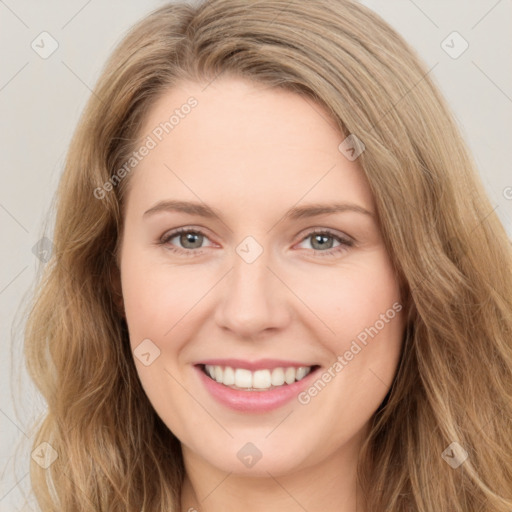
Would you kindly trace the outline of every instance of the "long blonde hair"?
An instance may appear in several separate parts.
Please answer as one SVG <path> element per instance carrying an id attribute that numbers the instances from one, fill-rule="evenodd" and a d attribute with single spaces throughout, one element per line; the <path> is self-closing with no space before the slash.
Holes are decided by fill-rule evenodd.
<path id="1" fill-rule="evenodd" d="M 223 73 L 298 93 L 327 107 L 344 137 L 354 133 L 366 146 L 359 160 L 374 195 L 385 243 L 404 288 L 408 321 L 400 363 L 392 388 L 371 421 L 371 431 L 363 446 L 358 472 L 368 512 L 396 511 L 510 512 L 512 506 L 512 262 L 510 242 L 482 188 L 474 164 L 445 103 L 419 59 L 398 34 L 370 10 L 350 0 L 257 0 L 213 0 L 194 6 L 182 3 L 165 5 L 137 24 L 119 45 L 108 62 L 87 105 L 73 139 L 58 192 L 53 255 L 45 269 L 26 328 L 25 352 L 29 373 L 49 405 L 47 414 L 37 429 L 33 447 L 47 441 L 60 456 L 46 469 L 31 463 L 32 488 L 43 512 L 74 512 L 179 510 L 181 484 L 184 472 L 180 444 L 152 408 L 140 384 L 131 353 L 125 321 L 116 304 L 116 258 L 123 220 L 123 198 L 129 176 L 98 200 L 93 191 L 110 181 L 130 156 L 145 116 L 158 97 L 185 79 L 207 84 Z M 441 454 L 459 444 L 469 457 L 454 469 Z"/>

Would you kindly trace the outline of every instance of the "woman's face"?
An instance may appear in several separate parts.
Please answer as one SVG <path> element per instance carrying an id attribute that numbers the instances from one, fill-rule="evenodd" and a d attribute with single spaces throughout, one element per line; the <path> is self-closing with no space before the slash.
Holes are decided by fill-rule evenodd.
<path id="1" fill-rule="evenodd" d="M 391 386 L 401 351 L 403 324 L 398 284 L 378 226 L 372 193 L 353 153 L 338 149 L 344 138 L 321 106 L 296 94 L 232 78 L 219 78 L 207 87 L 187 82 L 166 93 L 152 108 L 141 131 L 140 161 L 130 176 L 120 260 L 123 300 L 135 364 L 143 387 L 156 412 L 181 442 L 185 455 L 227 472 L 261 475 L 278 475 L 356 453 L 363 431 Z"/>

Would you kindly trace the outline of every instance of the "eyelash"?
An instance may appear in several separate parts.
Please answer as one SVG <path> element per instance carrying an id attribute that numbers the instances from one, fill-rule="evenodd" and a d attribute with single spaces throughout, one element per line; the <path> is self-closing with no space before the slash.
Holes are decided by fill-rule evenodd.
<path id="1" fill-rule="evenodd" d="M 312 249 L 314 256 L 324 257 L 335 256 L 339 253 L 345 251 L 354 245 L 354 241 L 348 238 L 341 237 L 328 229 L 321 230 L 314 230 L 308 233 L 298 242 L 301 243 L 316 234 L 327 235 L 333 238 L 341 244 L 339 246 L 323 251 Z M 201 235 L 208 239 L 206 234 L 199 230 L 192 229 L 184 227 L 186 228 L 179 228 L 169 233 L 164 235 L 158 243 L 158 245 L 168 245 L 168 243 L 171 239 L 183 233 L 189 233 L 197 235 Z M 183 249 L 175 247 L 169 245 L 167 249 L 173 252 L 184 255 L 188 257 L 193 257 L 202 254 L 201 248 L 195 249 Z"/>

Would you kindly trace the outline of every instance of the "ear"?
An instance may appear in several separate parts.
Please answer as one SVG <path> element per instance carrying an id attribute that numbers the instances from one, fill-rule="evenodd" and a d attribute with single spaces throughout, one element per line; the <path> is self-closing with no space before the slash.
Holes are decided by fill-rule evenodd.
<path id="1" fill-rule="evenodd" d="M 125 317 L 124 302 L 122 293 L 122 289 L 120 271 L 115 261 L 113 261 L 109 271 L 109 277 L 111 293 L 112 293 L 113 303 L 116 310 L 122 317 Z"/>

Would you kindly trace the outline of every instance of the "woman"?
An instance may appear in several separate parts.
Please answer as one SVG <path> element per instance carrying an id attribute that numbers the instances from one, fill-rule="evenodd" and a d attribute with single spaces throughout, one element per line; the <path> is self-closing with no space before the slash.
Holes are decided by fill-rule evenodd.
<path id="1" fill-rule="evenodd" d="M 48 402 L 48 413 L 33 444 L 51 454 L 48 463 L 31 467 L 34 491 L 43 511 L 261 510 L 412 511 L 509 511 L 512 506 L 512 283 L 510 243 L 485 194 L 467 150 L 445 104 L 416 56 L 392 29 L 368 9 L 349 0 L 305 2 L 216 0 L 196 5 L 166 5 L 136 25 L 112 55 L 87 106 L 71 146 L 59 190 L 53 254 L 27 327 L 26 354 L 31 375 Z"/>

